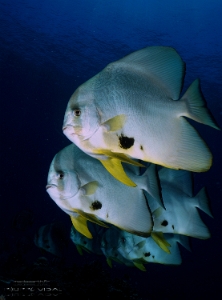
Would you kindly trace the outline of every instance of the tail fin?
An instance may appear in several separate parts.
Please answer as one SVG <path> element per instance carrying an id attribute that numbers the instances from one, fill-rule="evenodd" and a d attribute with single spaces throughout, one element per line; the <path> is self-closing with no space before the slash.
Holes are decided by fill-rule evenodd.
<path id="1" fill-rule="evenodd" d="M 209 207 L 209 202 L 205 187 L 204 188 L 203 187 L 195 197 L 194 199 L 196 200 L 196 205 L 194 205 L 203 211 L 211 217 L 213 217 Z"/>
<path id="2" fill-rule="evenodd" d="M 212 127 L 218 130 L 220 130 L 220 129 L 216 124 L 212 116 L 209 111 L 205 105 L 205 102 L 203 98 L 201 93 L 199 79 L 196 79 L 190 86 L 187 90 L 186 92 L 181 99 L 182 101 L 183 99 L 186 103 L 187 109 L 187 114 L 183 116 L 185 116 L 198 122 Z"/>
<path id="3" fill-rule="evenodd" d="M 175 235 L 177 242 L 179 243 L 185 248 L 189 251 L 191 251 L 190 245 L 189 242 L 189 237 L 184 235 Z"/>
<path id="4" fill-rule="evenodd" d="M 163 204 L 160 185 L 159 178 L 156 166 L 155 164 L 150 164 L 147 168 L 147 169 L 142 176 L 137 177 L 140 184 L 137 185 L 144 190 L 156 200 L 158 204 L 162 207 L 164 207 Z"/>

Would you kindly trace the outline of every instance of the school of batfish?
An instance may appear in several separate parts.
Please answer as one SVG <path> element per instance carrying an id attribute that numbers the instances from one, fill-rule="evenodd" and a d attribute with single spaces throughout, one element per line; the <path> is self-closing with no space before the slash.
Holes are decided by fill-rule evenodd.
<path id="1" fill-rule="evenodd" d="M 57 153 L 51 162 L 46 189 L 49 195 L 62 210 L 70 216 L 72 223 L 71 238 L 80 253 L 84 250 L 105 256 L 110 267 L 113 260 L 128 266 L 134 266 L 144 271 L 144 264 L 151 262 L 165 264 L 181 264 L 181 259 L 178 243 L 189 250 L 189 237 L 204 239 L 210 238 L 210 232 L 199 216 L 198 208 L 212 217 L 205 188 L 201 189 L 197 195 L 193 195 L 193 183 L 192 172 L 206 172 L 212 165 L 212 154 L 204 141 L 186 118 L 219 129 L 205 104 L 198 79 L 193 82 L 182 97 L 180 97 L 185 73 L 185 64 L 177 52 L 172 47 L 152 46 L 135 52 L 109 65 L 99 73 L 80 86 L 70 98 L 64 117 L 63 132 L 72 143 Z"/>

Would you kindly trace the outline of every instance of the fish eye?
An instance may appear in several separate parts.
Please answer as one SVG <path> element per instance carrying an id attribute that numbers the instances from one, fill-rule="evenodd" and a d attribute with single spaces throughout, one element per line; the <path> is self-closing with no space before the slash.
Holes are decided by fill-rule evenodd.
<path id="1" fill-rule="evenodd" d="M 123 243 L 127 242 L 126 241 L 126 239 L 125 238 L 121 238 Z"/>
<path id="2" fill-rule="evenodd" d="M 58 172 L 58 179 L 63 179 L 64 177 L 64 173 L 60 172 L 59 174 Z"/>
<path id="3" fill-rule="evenodd" d="M 76 115 L 77 117 L 81 115 L 81 110 L 79 109 L 74 109 L 73 113 L 75 117 Z"/>

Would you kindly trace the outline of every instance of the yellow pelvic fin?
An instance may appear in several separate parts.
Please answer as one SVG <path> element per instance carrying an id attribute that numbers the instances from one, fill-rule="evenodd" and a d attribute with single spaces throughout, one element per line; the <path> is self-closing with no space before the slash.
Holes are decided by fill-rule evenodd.
<path id="1" fill-rule="evenodd" d="M 106 260 L 108 265 L 109 265 L 110 268 L 112 268 L 112 262 L 110 258 L 107 258 Z"/>
<path id="2" fill-rule="evenodd" d="M 152 215 L 156 218 L 158 218 L 162 213 L 164 209 L 161 207 L 160 207 L 156 209 L 152 212 Z"/>
<path id="3" fill-rule="evenodd" d="M 142 271 L 146 271 L 146 269 L 142 263 L 133 262 L 134 266 L 136 267 Z"/>
<path id="4" fill-rule="evenodd" d="M 108 120 L 101 125 L 104 125 L 107 129 L 109 131 L 117 131 L 123 127 L 125 123 L 126 119 L 126 116 L 123 114 L 119 115 L 118 115 Z"/>
<path id="5" fill-rule="evenodd" d="M 98 149 L 94 150 L 94 153 L 98 154 L 102 154 L 108 157 L 117 159 L 123 162 L 127 163 L 140 167 L 145 167 L 144 165 L 126 156 L 125 154 L 117 152 L 113 152 L 109 150 L 103 149 Z"/>
<path id="6" fill-rule="evenodd" d="M 165 240 L 162 232 L 153 232 L 152 231 L 151 236 L 153 239 L 162 250 L 169 254 L 170 254 L 170 250 L 168 248 L 172 246 Z"/>
<path id="7" fill-rule="evenodd" d="M 124 184 L 128 186 L 132 186 L 133 187 L 137 186 L 126 174 L 119 159 L 111 158 L 106 159 L 108 160 L 100 160 L 100 161 L 109 173 L 115 178 Z"/>
<path id="8" fill-rule="evenodd" d="M 87 219 L 84 217 L 80 215 L 76 217 L 72 216 L 70 216 L 72 223 L 75 229 L 82 234 L 88 238 L 91 239 L 93 238 L 92 235 L 89 230 L 87 226 Z"/>
<path id="9" fill-rule="evenodd" d="M 83 255 L 82 249 L 80 245 L 76 245 L 77 250 L 80 255 Z"/>
<path id="10" fill-rule="evenodd" d="M 74 210 L 73 210 L 86 219 L 96 224 L 106 228 L 108 228 L 110 227 L 103 222 L 99 220 L 98 219 L 95 215 L 83 212 L 83 211 L 76 209 Z"/>
<path id="11" fill-rule="evenodd" d="M 90 195 L 94 194 L 98 186 L 98 182 L 97 181 L 94 181 L 90 182 L 82 186 L 81 188 L 84 189 L 85 193 L 85 195 Z"/>

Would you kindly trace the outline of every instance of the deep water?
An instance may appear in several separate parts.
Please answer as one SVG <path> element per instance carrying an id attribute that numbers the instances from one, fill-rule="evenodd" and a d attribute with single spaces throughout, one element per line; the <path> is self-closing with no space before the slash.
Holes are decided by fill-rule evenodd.
<path id="1" fill-rule="evenodd" d="M 58 208 L 45 191 L 49 166 L 55 154 L 70 143 L 61 131 L 65 109 L 70 96 L 79 85 L 103 69 L 107 64 L 143 47 L 155 45 L 173 46 L 186 63 L 186 73 L 183 92 L 195 78 L 200 78 L 202 92 L 218 125 L 222 128 L 222 47 L 221 26 L 222 4 L 216 0 L 195 1 L 157 0 L 94 1 L 86 0 L 0 0 L 0 85 L 1 115 L 0 135 L 1 165 L 0 248 L 0 296 L 9 285 L 1 280 L 9 279 L 28 279 L 28 274 L 32 274 L 34 262 L 41 256 L 47 257 L 50 267 L 44 266 L 48 270 L 57 263 L 56 283 L 72 279 L 59 276 L 61 261 L 54 263 L 54 257 L 47 253 L 42 253 L 33 243 L 34 235 L 41 225 L 61 221 L 69 236 L 70 221 L 67 215 Z M 211 202 L 213 219 L 200 212 L 202 219 L 209 228 L 212 236 L 209 240 L 191 239 L 192 253 L 181 248 L 183 263 L 177 267 L 154 264 L 148 264 L 146 272 L 114 263 L 113 269 L 109 269 L 104 257 L 86 253 L 81 257 L 73 244 L 69 241 L 66 255 L 62 262 L 62 266 L 67 269 L 77 264 L 77 269 L 84 265 L 97 261 L 108 278 L 123 280 L 137 293 L 139 299 L 200 299 L 207 296 L 213 298 L 220 292 L 222 279 L 221 233 L 222 195 L 222 132 L 193 122 L 213 153 L 213 166 L 207 173 L 194 174 L 195 194 L 205 185 Z M 20 213 L 25 210 L 31 212 L 32 220 L 26 224 L 16 225 Z M 96 281 L 98 296 L 101 286 Z"/>

